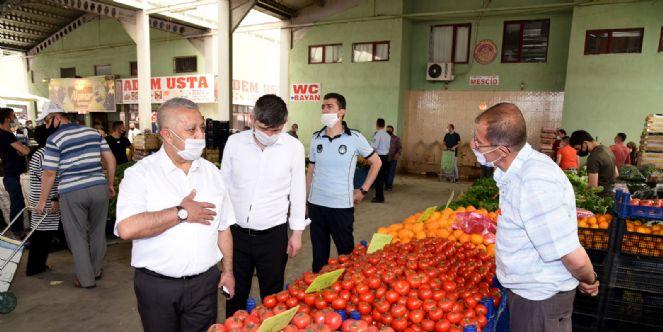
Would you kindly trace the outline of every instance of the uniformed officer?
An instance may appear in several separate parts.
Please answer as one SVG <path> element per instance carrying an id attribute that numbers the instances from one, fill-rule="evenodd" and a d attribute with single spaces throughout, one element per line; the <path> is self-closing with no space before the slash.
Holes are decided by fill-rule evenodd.
<path id="1" fill-rule="evenodd" d="M 324 96 L 321 120 L 325 127 L 313 134 L 310 146 L 310 162 L 307 173 L 308 211 L 311 221 L 310 232 L 313 250 L 313 259 L 312 270 L 317 273 L 328 262 L 330 251 L 330 234 L 336 246 L 338 255 L 350 254 L 354 247 L 353 227 L 354 219 L 354 204 L 362 201 L 376 178 L 381 166 L 380 158 L 362 134 L 343 125 L 342 121 L 346 112 L 346 102 L 344 97 L 337 93 L 330 93 Z M 358 155 L 367 158 L 371 165 L 367 179 L 359 189 L 354 189 L 354 174 Z"/>

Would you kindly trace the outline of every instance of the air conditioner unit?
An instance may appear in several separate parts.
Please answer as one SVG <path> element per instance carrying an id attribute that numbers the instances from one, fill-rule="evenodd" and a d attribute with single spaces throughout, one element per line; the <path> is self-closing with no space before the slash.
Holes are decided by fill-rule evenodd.
<path id="1" fill-rule="evenodd" d="M 428 81 L 451 81 L 454 79 L 453 70 L 453 63 L 428 63 L 427 66 L 426 77 Z"/>

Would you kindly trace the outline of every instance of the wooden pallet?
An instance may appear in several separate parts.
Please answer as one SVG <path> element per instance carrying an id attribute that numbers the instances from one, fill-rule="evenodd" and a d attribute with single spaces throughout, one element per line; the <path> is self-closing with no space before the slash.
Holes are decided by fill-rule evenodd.
<path id="1" fill-rule="evenodd" d="M 659 168 L 663 168 L 663 153 L 657 152 L 652 152 L 644 151 L 640 153 L 639 162 L 640 165 L 648 165 L 650 164 L 655 166 Z"/>

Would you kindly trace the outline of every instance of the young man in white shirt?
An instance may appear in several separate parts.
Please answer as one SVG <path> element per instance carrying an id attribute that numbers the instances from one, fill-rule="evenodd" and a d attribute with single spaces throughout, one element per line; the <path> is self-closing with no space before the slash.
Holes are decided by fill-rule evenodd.
<path id="1" fill-rule="evenodd" d="M 174 98 L 163 104 L 158 112 L 159 133 L 164 144 L 158 152 L 143 159 L 127 170 L 119 189 L 115 233 L 123 239 L 133 240 L 131 265 L 135 268 L 134 287 L 144 331 L 204 331 L 217 320 L 219 288 L 226 288 L 231 297 L 234 293 L 234 279 L 232 269 L 232 237 L 228 227 L 236 222 L 229 194 L 216 166 L 200 157 L 205 146 L 204 122 L 196 104 L 184 98 Z M 219 271 L 217 264 L 222 260 L 223 272 Z"/>
<path id="2" fill-rule="evenodd" d="M 221 167 L 221 173 L 230 193 L 237 218 L 237 223 L 231 227 L 234 245 L 233 251 L 234 275 L 237 282 L 235 297 L 227 302 L 226 313 L 228 317 L 238 310 L 244 309 L 250 292 L 254 270 L 257 271 L 261 298 L 283 290 L 285 269 L 288 257 L 294 257 L 300 250 L 302 233 L 306 226 L 305 217 L 306 196 L 304 147 L 300 141 L 282 131 L 288 115 L 286 105 L 282 99 L 275 95 L 264 95 L 258 99 L 250 116 L 254 128 L 230 136 L 225 146 Z M 293 232 L 288 240 L 288 224 Z"/>
<path id="3" fill-rule="evenodd" d="M 390 167 L 389 156 L 391 137 L 385 130 L 385 119 L 379 118 L 376 122 L 376 131 L 373 137 L 373 141 L 372 146 L 379 157 L 381 161 L 381 165 L 380 170 L 375 182 L 375 197 L 370 201 L 374 203 L 384 203 L 384 190 Z"/>
<path id="4" fill-rule="evenodd" d="M 134 141 L 134 137 L 139 134 L 140 134 L 140 130 L 135 127 L 135 123 L 134 122 L 130 122 L 129 125 L 129 129 L 127 132 L 127 137 L 132 145 Z"/>

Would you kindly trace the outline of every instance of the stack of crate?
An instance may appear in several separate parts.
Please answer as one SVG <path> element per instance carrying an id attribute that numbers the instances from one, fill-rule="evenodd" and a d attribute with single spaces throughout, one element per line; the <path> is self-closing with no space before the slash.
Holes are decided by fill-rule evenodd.
<path id="1" fill-rule="evenodd" d="M 663 115 L 657 114 L 649 114 L 646 118 L 644 127 L 640 143 L 640 154 L 638 165 L 653 165 L 659 168 L 663 168 Z"/>
<path id="2" fill-rule="evenodd" d="M 556 129 L 546 128 L 542 128 L 540 136 L 540 152 L 545 154 L 549 156 L 554 159 L 557 157 L 554 154 L 553 148 L 553 144 L 556 139 Z"/>
<path id="3" fill-rule="evenodd" d="M 160 148 L 160 143 L 158 135 L 150 133 L 145 133 L 134 136 L 133 148 L 134 146 L 133 160 L 138 161 L 156 151 Z"/>

